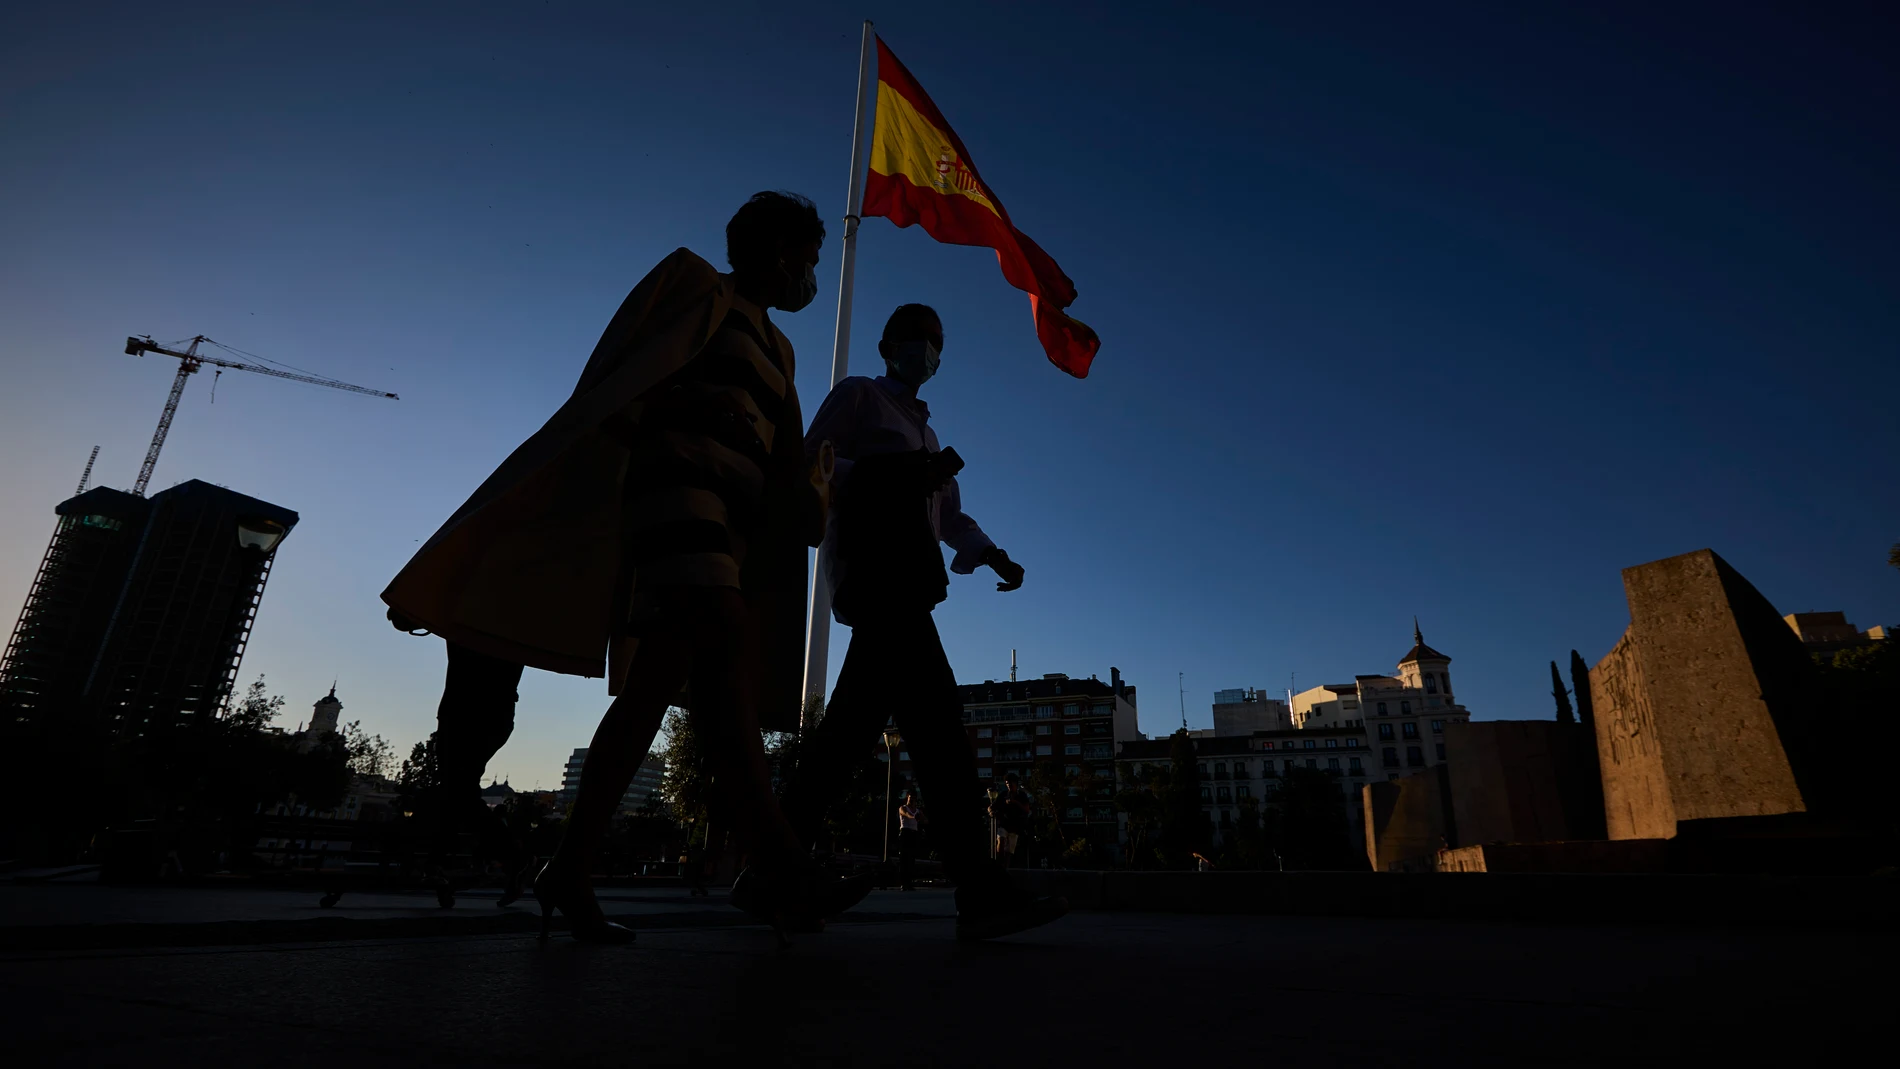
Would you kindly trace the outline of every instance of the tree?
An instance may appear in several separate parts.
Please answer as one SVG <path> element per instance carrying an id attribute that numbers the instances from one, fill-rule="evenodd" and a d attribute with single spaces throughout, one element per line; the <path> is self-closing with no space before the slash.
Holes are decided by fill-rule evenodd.
<path id="1" fill-rule="evenodd" d="M 1170 773 L 1162 795 L 1162 823 L 1160 848 L 1169 866 L 1180 868 L 1193 868 L 1195 853 L 1206 851 L 1210 835 L 1210 827 L 1202 807 L 1201 794 L 1201 779 L 1192 740 L 1184 727 L 1171 736 Z"/>
<path id="2" fill-rule="evenodd" d="M 1550 663 L 1550 670 L 1553 687 L 1553 693 L 1556 703 L 1556 718 L 1559 723 L 1574 723 L 1574 718 L 1571 705 L 1561 676 L 1556 663 L 1553 659 Z"/>
<path id="3" fill-rule="evenodd" d="M 1258 870 L 1268 867 L 1268 848 L 1262 825 L 1260 808 L 1257 799 L 1247 798 L 1239 800 L 1236 819 L 1228 837 L 1228 846 L 1222 857 L 1223 867 L 1231 869 Z"/>
<path id="4" fill-rule="evenodd" d="M 1091 783 L 1086 775 L 1079 773 L 1072 775 L 1065 772 L 1063 766 L 1053 762 L 1039 762 L 1032 766 L 1025 788 L 1031 797 L 1037 825 L 1033 828 L 1032 841 L 1060 843 L 1064 851 L 1069 845 L 1068 837 L 1062 826 L 1063 811 L 1074 797 L 1079 804 L 1084 804 Z"/>
<path id="5" fill-rule="evenodd" d="M 1132 868 L 1148 868 L 1162 860 L 1155 842 L 1163 823 L 1163 797 L 1168 777 L 1167 769 L 1144 765 L 1139 776 L 1131 767 L 1124 776 L 1121 788 L 1113 798 L 1116 809 L 1127 815 L 1126 825 L 1128 841 L 1126 864 Z"/>
<path id="6" fill-rule="evenodd" d="M 1594 736 L 1594 713 L 1587 666 L 1580 654 L 1574 648 L 1570 654 L 1570 671 L 1579 720 Z"/>
<path id="7" fill-rule="evenodd" d="M 1348 823 L 1344 799 L 1337 779 L 1319 769 L 1293 768 L 1285 771 L 1282 787 L 1278 795 L 1280 850 L 1288 868 L 1311 869 L 1357 868 L 1349 854 Z"/>
<path id="8" fill-rule="evenodd" d="M 423 807 L 440 781 L 435 745 L 435 737 L 433 732 L 428 738 L 413 745 L 409 757 L 402 762 L 397 776 L 398 806 L 401 811 L 414 812 Z"/>
<path id="9" fill-rule="evenodd" d="M 662 749 L 666 764 L 661 789 L 673 819 L 683 825 L 699 822 L 705 813 L 711 792 L 711 779 L 706 756 L 690 715 L 684 709 L 672 708 L 666 714 L 663 724 L 664 745 Z"/>
<path id="10" fill-rule="evenodd" d="M 365 778 L 386 778 L 395 764 L 392 748 L 380 735 L 371 735 L 362 729 L 359 720 L 345 724 L 341 732 L 346 756 L 346 766 L 352 775 Z"/>

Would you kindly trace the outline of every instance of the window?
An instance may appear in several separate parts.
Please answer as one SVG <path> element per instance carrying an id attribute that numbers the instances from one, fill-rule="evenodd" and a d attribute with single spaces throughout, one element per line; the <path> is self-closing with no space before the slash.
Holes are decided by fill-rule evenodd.
<path id="1" fill-rule="evenodd" d="M 992 778 L 992 769 L 988 767 L 983 767 L 978 770 L 978 778 Z"/>
<path id="2" fill-rule="evenodd" d="M 1052 746 L 1049 744 L 1040 744 L 1035 747 L 1035 751 L 1038 756 L 1047 756 L 1052 754 Z"/>
<path id="3" fill-rule="evenodd" d="M 1437 759 L 1441 761 L 1446 760 L 1446 743 L 1440 742 L 1435 744 L 1435 750 Z"/>
<path id="4" fill-rule="evenodd" d="M 1271 782 L 1264 785 L 1263 790 L 1264 796 L 1268 798 L 1272 798 L 1276 796 L 1279 790 L 1280 785 L 1276 782 Z"/>
<path id="5" fill-rule="evenodd" d="M 1315 769 L 1319 766 L 1316 758 L 1308 758 L 1306 761 L 1306 768 Z"/>
<path id="6" fill-rule="evenodd" d="M 1050 735 L 1052 732 L 1052 727 L 1049 725 L 1036 725 L 1035 734 L 1039 736 Z"/>
<path id="7" fill-rule="evenodd" d="M 1243 780 L 1249 778 L 1248 766 L 1243 762 L 1236 761 L 1233 767 L 1233 777 L 1237 780 Z"/>
<path id="8" fill-rule="evenodd" d="M 1361 758 L 1355 755 L 1348 758 L 1350 768 L 1355 775 L 1362 774 Z"/>
<path id="9" fill-rule="evenodd" d="M 1235 794 L 1238 799 L 1245 800 L 1251 798 L 1250 787 L 1244 784 L 1235 786 Z"/>
<path id="10" fill-rule="evenodd" d="M 1262 750 L 1272 750 L 1275 748 L 1275 744 L 1271 741 L 1264 741 L 1261 746 Z"/>
<path id="11" fill-rule="evenodd" d="M 1052 718 L 1056 714 L 1053 705 L 1037 705 L 1035 708 L 1035 717 L 1039 719 Z"/>
<path id="12" fill-rule="evenodd" d="M 1394 739 L 1394 729 L 1392 724 L 1388 723 L 1382 723 L 1377 726 L 1379 739 L 1383 741 L 1390 741 Z"/>
<path id="13" fill-rule="evenodd" d="M 1441 673 L 1444 693 L 1449 697 L 1452 693 L 1452 688 L 1448 673 Z"/>
<path id="14" fill-rule="evenodd" d="M 1382 716 L 1388 715 L 1386 702 L 1380 702 L 1376 703 L 1377 715 Z"/>
<path id="15" fill-rule="evenodd" d="M 1384 766 L 1388 768 L 1397 768 L 1400 764 L 1396 747 L 1384 747 L 1382 753 Z"/>
<path id="16" fill-rule="evenodd" d="M 992 748 L 988 747 L 979 747 L 977 751 L 978 758 L 992 758 Z"/>
<path id="17" fill-rule="evenodd" d="M 1417 739 L 1419 736 L 1417 722 L 1405 722 L 1402 726 L 1402 731 L 1404 739 Z"/>
<path id="18" fill-rule="evenodd" d="M 1388 773 L 1387 777 L 1388 781 L 1395 781 L 1400 778 L 1398 773 Z"/>
<path id="19" fill-rule="evenodd" d="M 1436 678 L 1432 673 L 1425 673 L 1423 677 L 1426 690 L 1428 694 L 1437 694 L 1438 690 Z"/>
<path id="20" fill-rule="evenodd" d="M 1070 777 L 1074 777 L 1079 775 L 1081 771 L 1080 766 L 1076 765 L 1065 765 L 1064 770 L 1064 775 Z"/>
<path id="21" fill-rule="evenodd" d="M 1442 734 L 1444 731 L 1444 720 L 1434 720 L 1430 722 L 1430 728 L 1433 734 Z"/>
<path id="22" fill-rule="evenodd" d="M 1400 703 L 1400 715 L 1410 715 L 1411 711 L 1411 706 L 1409 700 L 1402 700 Z"/>
<path id="23" fill-rule="evenodd" d="M 1338 757 L 1329 757 L 1327 760 L 1327 767 L 1332 770 L 1338 770 L 1340 767 L 1340 762 Z"/>
<path id="24" fill-rule="evenodd" d="M 1303 748 L 1308 749 L 1312 749 L 1316 748 L 1316 744 L 1315 740 L 1309 739 L 1307 740 L 1303 740 Z"/>
<path id="25" fill-rule="evenodd" d="M 1073 717 L 1079 715 L 1080 711 L 1080 706 L 1076 703 L 1066 703 L 1063 707 L 1063 716 L 1068 717 Z"/>
<path id="26" fill-rule="evenodd" d="M 1078 756 L 1081 754 L 1081 745 L 1078 743 L 1067 743 L 1064 748 L 1064 754 Z"/>
<path id="27" fill-rule="evenodd" d="M 1079 735 L 1081 732 L 1081 726 L 1077 724 L 1064 725 L 1064 735 Z"/>
<path id="28" fill-rule="evenodd" d="M 1337 748 L 1339 740 L 1335 738 L 1330 738 L 1325 741 L 1326 748 Z"/>
<path id="29" fill-rule="evenodd" d="M 1215 779 L 1227 779 L 1227 766 L 1225 762 L 1217 762 L 1214 766 L 1214 772 L 1213 774 Z"/>
<path id="30" fill-rule="evenodd" d="M 1422 748 L 1417 746 L 1411 746 L 1407 748 L 1407 764 L 1412 767 L 1423 767 L 1425 763 Z"/>
<path id="31" fill-rule="evenodd" d="M 1207 786 L 1200 787 L 1200 801 L 1204 804 L 1211 804 L 1211 789 Z"/>
<path id="32" fill-rule="evenodd" d="M 1223 804 L 1229 804 L 1232 800 L 1230 788 L 1225 784 L 1218 786 L 1216 794 L 1217 801 Z"/>
<path id="33" fill-rule="evenodd" d="M 1065 819 L 1074 822 L 1081 822 L 1084 818 L 1084 810 L 1080 807 L 1071 807 L 1066 809 L 1066 814 Z"/>
<path id="34" fill-rule="evenodd" d="M 992 738 L 993 733 L 993 729 L 989 728 L 978 728 L 976 734 L 977 738 L 982 739 Z"/>
<path id="35" fill-rule="evenodd" d="M 1359 740 L 1356 738 L 1348 738 L 1346 741 L 1346 747 L 1350 749 L 1357 748 L 1359 745 Z"/>

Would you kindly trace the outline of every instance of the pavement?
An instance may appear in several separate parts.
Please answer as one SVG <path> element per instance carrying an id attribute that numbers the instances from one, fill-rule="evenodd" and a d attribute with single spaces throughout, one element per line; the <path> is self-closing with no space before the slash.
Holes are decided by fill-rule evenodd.
<path id="1" fill-rule="evenodd" d="M 39 1066 L 212 1065 L 323 1067 L 703 1065 L 877 1066 L 1266 1064 L 1523 1066 L 1634 1063 L 1816 1064 L 1875 1047 L 1893 1004 L 1895 936 L 1886 930 L 1689 927 L 1378 918 L 1089 912 L 990 944 L 955 943 L 949 891 L 878 892 L 822 934 L 796 936 L 790 951 L 722 902 L 673 890 L 607 892 L 606 911 L 640 930 L 634 945 L 600 946 L 476 928 L 494 914 L 532 927 L 532 906 L 499 910 L 477 892 L 442 912 L 427 895 L 351 895 L 326 912 L 309 892 L 243 889 L 124 889 L 79 883 L 0 887 L 0 1030 L 10 1064 Z M 311 922 L 371 926 L 308 940 L 293 926 Z M 445 922 L 458 934 L 388 935 L 410 921 Z M 25 934 L 90 930 L 95 937 L 59 945 Z M 247 940 L 209 944 L 189 933 L 235 933 L 249 925 Z"/>

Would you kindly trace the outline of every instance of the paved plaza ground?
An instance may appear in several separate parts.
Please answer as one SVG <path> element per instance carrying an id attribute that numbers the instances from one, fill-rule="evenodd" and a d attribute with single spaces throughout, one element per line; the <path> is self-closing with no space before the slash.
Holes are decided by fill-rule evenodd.
<path id="1" fill-rule="evenodd" d="M 491 897 L 467 895 L 448 918 L 470 934 L 271 941 L 273 925 L 336 918 L 396 925 L 443 915 L 424 895 L 354 896 L 323 912 L 307 892 L 174 889 L 148 892 L 91 886 L 0 886 L 9 950 L 0 953 L 0 994 L 7 1045 L 30 1065 L 408 1066 L 725 1065 L 869 1066 L 1268 1065 L 1817 1064 L 1887 1047 L 1895 937 L 1884 932 L 1534 924 L 1461 921 L 1079 912 L 1046 929 L 987 944 L 954 943 L 948 891 L 877 892 L 847 919 L 781 953 L 767 930 L 745 923 L 718 898 L 690 899 L 682 890 L 612 891 L 607 910 L 641 929 L 636 945 L 607 947 L 533 938 L 531 909 L 495 910 Z M 89 949 L 28 948 L 27 930 L 72 933 L 95 926 Z M 214 924 L 249 926 L 248 945 L 194 945 L 193 931 Z M 479 934 L 492 915 L 522 929 Z"/>

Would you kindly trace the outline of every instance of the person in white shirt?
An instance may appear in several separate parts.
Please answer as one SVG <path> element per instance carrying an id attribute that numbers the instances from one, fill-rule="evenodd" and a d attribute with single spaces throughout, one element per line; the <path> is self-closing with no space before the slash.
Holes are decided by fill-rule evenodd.
<path id="1" fill-rule="evenodd" d="M 898 837 L 901 881 L 902 891 L 914 890 L 914 864 L 921 838 L 922 808 L 916 803 L 914 792 L 906 792 L 897 812 L 899 826 Z"/>
<path id="2" fill-rule="evenodd" d="M 943 324 L 934 309 L 914 303 L 898 308 L 888 320 L 878 347 L 888 369 L 885 376 L 844 378 L 814 415 L 806 436 L 807 455 L 815 457 L 827 441 L 836 452 L 831 518 L 820 553 L 838 621 L 852 627 L 852 638 L 824 715 L 802 746 L 799 766 L 785 793 L 785 812 L 810 842 L 890 718 L 906 741 L 919 783 L 932 799 L 933 843 L 957 892 L 959 938 L 990 938 L 1047 923 L 1068 910 L 1062 898 L 1038 898 L 1016 889 L 988 854 L 988 820 L 954 677 L 931 614 L 948 593 L 940 542 L 954 552 L 949 571 L 965 575 L 984 565 L 996 572 L 999 592 L 1019 589 L 1025 573 L 962 509 L 955 452 L 941 449 L 918 390 L 937 372 L 944 345 Z"/>

